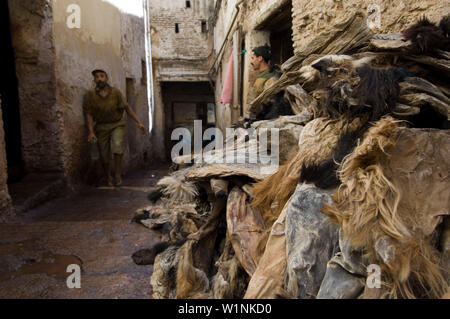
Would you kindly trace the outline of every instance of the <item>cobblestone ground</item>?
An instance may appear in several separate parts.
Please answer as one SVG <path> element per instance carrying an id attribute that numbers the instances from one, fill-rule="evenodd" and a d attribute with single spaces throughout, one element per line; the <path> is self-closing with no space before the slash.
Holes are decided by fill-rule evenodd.
<path id="1" fill-rule="evenodd" d="M 149 205 L 146 196 L 158 180 L 168 172 L 164 169 L 151 169 L 132 173 L 126 176 L 120 188 L 101 188 L 87 187 L 78 194 L 70 197 L 58 199 L 32 210 L 19 217 L 16 223 L 0 225 L 0 298 L 149 298 L 151 291 L 149 282 L 153 266 L 137 266 L 130 257 L 135 251 L 150 247 L 159 241 L 158 235 L 140 225 L 129 222 L 137 209 Z M 78 263 L 81 267 L 81 289 L 69 289 L 66 282 L 68 277 L 67 266 Z"/>

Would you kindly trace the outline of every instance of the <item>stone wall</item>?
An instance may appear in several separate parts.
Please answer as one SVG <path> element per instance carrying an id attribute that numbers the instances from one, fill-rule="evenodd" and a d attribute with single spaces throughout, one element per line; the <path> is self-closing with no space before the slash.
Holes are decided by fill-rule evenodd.
<path id="1" fill-rule="evenodd" d="M 53 33 L 53 10 L 49 1 L 43 0 L 9 0 L 9 6 L 11 25 L 11 35 L 15 53 L 16 69 L 19 86 L 19 100 L 21 119 L 22 145 L 22 152 L 27 172 L 51 171 L 64 172 L 64 163 L 62 155 L 64 151 L 63 144 L 63 112 L 57 104 L 56 92 L 55 51 Z"/>
<path id="2" fill-rule="evenodd" d="M 445 15 L 450 13 L 450 0 L 445 0 L 441 1 L 437 0 L 409 1 L 402 0 L 398 1 L 368 0 L 292 0 L 293 4 L 293 28 L 294 48 L 296 52 L 300 50 L 314 37 L 330 25 L 340 20 L 354 12 L 360 10 L 367 12 L 369 16 L 379 11 L 381 19 L 381 29 L 374 28 L 373 30 L 378 33 L 400 32 L 410 25 L 416 22 L 422 15 L 426 15 L 431 21 L 437 22 Z"/>
<path id="3" fill-rule="evenodd" d="M 5 139 L 4 135 L 2 114 L 1 105 L 1 99 L 0 102 L 0 223 L 5 221 L 11 216 L 12 212 L 12 207 L 11 200 L 10 196 L 8 192 L 7 181 L 7 165 L 5 147 Z"/>

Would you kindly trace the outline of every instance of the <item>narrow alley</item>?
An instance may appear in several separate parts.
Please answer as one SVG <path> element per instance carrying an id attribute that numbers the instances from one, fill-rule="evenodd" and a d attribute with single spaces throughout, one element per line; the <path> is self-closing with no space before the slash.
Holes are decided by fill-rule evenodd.
<path id="1" fill-rule="evenodd" d="M 149 205 L 147 195 L 157 180 L 167 173 L 164 168 L 132 172 L 126 176 L 123 184 L 120 188 L 94 187 L 87 188 L 77 195 L 54 200 L 28 212 L 13 223 L 0 225 L 0 298 L 106 298 L 110 299 L 133 298 L 150 298 L 151 288 L 149 281 L 153 266 L 139 266 L 134 263 L 131 257 L 135 251 L 150 247 L 159 241 L 159 236 L 141 225 L 130 222 L 137 209 Z M 67 267 L 72 264 L 81 265 L 81 289 L 68 289 L 66 282 L 70 273 L 66 273 Z"/>
<path id="2" fill-rule="evenodd" d="M 274 299 L 292 302 L 307 299 L 450 299 L 450 0 L 393 1 L 363 0 L 0 0 L 0 32 L 4 57 L 0 61 L 0 279 L 0 299 L 144 299 L 145 305 L 184 302 L 177 314 L 206 314 L 188 306 L 192 299 L 238 300 L 234 307 L 248 306 L 256 299 L 264 308 Z"/>

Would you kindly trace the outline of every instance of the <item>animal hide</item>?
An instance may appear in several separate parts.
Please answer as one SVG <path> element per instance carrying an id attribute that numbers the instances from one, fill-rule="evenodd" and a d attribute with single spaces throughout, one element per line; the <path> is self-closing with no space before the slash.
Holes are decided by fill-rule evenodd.
<path id="1" fill-rule="evenodd" d="M 333 196 L 334 204 L 324 206 L 322 212 L 338 223 L 353 246 L 365 250 L 368 263 L 382 266 L 383 287 L 389 291 L 389 298 L 439 298 L 447 291 L 448 286 L 439 267 L 439 254 L 432 243 L 432 235 L 443 216 L 449 214 L 450 200 L 449 177 L 450 165 L 448 161 L 450 145 L 450 132 L 400 128 L 396 120 L 388 117 L 381 120 L 369 130 L 362 143 L 344 161 L 339 172 L 342 183 Z"/>
<path id="2" fill-rule="evenodd" d="M 333 157 L 320 163 L 307 164 L 303 162 L 300 174 L 300 183 L 313 183 L 318 187 L 324 189 L 330 189 L 335 188 L 341 184 L 337 174 L 337 170 L 344 157 L 351 153 L 356 146 L 358 141 L 362 137 L 368 126 L 367 124 L 353 131 L 346 131 L 340 134 L 337 146 L 333 153 Z"/>
<path id="3" fill-rule="evenodd" d="M 270 120 L 278 118 L 279 116 L 294 115 L 290 104 L 288 100 L 284 96 L 285 92 L 283 91 L 278 93 L 273 97 L 272 97 L 270 101 L 262 105 L 261 112 L 257 116 L 256 120 Z"/>
<path id="4" fill-rule="evenodd" d="M 263 254 L 256 270 L 250 280 L 244 299 L 272 299 L 279 295 L 286 295 L 286 292 L 284 288 L 284 281 L 286 270 L 286 237 L 285 232 L 286 212 L 291 200 L 288 200 L 280 215 L 273 225 Z"/>
<path id="5" fill-rule="evenodd" d="M 227 232 L 233 246 L 236 256 L 249 275 L 252 276 L 256 268 L 263 253 L 268 237 L 264 221 L 258 209 L 250 206 L 247 200 L 248 195 L 235 186 L 228 197 L 227 208 Z"/>
<path id="6" fill-rule="evenodd" d="M 447 39 L 450 38 L 450 15 L 446 15 L 448 16 L 443 17 L 440 22 L 439 24 L 439 28 L 442 30 L 443 34 Z"/>
<path id="7" fill-rule="evenodd" d="M 194 245 L 194 241 L 188 241 L 179 250 L 180 258 L 177 268 L 176 285 L 176 295 L 175 299 L 189 299 L 204 298 L 209 289 L 209 280 L 204 272 L 194 266 L 193 249 Z"/>
<path id="8" fill-rule="evenodd" d="M 188 182 L 183 179 L 179 179 L 173 176 L 169 176 L 160 180 L 156 185 L 162 188 L 162 192 L 164 196 L 168 198 L 170 204 L 176 204 L 193 202 L 195 197 L 199 194 L 195 184 Z"/>
<path id="9" fill-rule="evenodd" d="M 370 56 L 359 60 L 355 60 L 346 56 L 327 56 L 313 62 L 311 66 L 320 73 L 320 80 L 315 95 L 321 100 L 326 112 L 330 117 L 335 118 L 345 114 L 352 117 L 364 115 L 368 115 L 369 121 L 377 121 L 383 116 L 391 112 L 395 107 L 400 90 L 399 83 L 404 77 L 404 73 L 397 68 L 383 69 L 379 69 L 367 66 L 371 60 Z"/>
<path id="10" fill-rule="evenodd" d="M 437 49 L 446 49 L 448 45 L 448 40 L 444 32 L 448 26 L 448 22 L 446 20 L 442 20 L 442 28 L 437 26 L 433 23 L 428 20 L 424 15 L 417 23 L 411 26 L 402 32 L 403 36 L 408 40 L 412 41 L 412 44 L 408 47 L 408 51 L 413 54 L 422 54 L 435 51 Z"/>
<path id="11" fill-rule="evenodd" d="M 332 157 L 333 151 L 336 147 L 340 135 L 342 131 L 353 130 L 361 125 L 360 119 L 354 119 L 349 122 L 348 119 L 340 119 L 318 118 L 308 123 L 302 130 L 299 141 L 299 150 L 295 156 L 286 164 L 280 167 L 277 172 L 271 175 L 262 181 L 254 184 L 252 191 L 254 195 L 251 205 L 255 207 L 259 207 L 267 226 L 270 227 L 277 218 L 285 204 L 294 192 L 299 181 L 301 168 L 303 164 L 310 165 L 320 163 Z"/>
<path id="12" fill-rule="evenodd" d="M 171 246 L 163 252 L 156 256 L 152 275 L 150 281 L 152 288 L 152 299 L 171 299 L 175 297 L 176 291 L 176 271 L 180 256 L 178 253 L 179 247 Z"/>
<path id="13" fill-rule="evenodd" d="M 231 241 L 227 237 L 223 253 L 216 262 L 217 272 L 211 280 L 211 293 L 214 299 L 241 299 L 244 295 L 249 281 L 249 277 L 245 270 L 242 267 L 237 257 L 235 256 Z"/>

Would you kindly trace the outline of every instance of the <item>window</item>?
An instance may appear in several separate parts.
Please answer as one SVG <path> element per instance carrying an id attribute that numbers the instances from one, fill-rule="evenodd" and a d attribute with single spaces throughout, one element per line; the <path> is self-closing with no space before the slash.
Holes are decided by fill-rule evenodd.
<path id="1" fill-rule="evenodd" d="M 186 1 L 186 8 L 191 8 L 191 2 L 190 1 Z"/>
<path id="2" fill-rule="evenodd" d="M 201 23 L 201 31 L 202 33 L 206 33 L 207 31 L 207 22 L 204 20 L 202 20 Z"/>
<path id="3" fill-rule="evenodd" d="M 179 25 L 177 22 L 175 25 L 175 33 L 179 33 Z"/>

